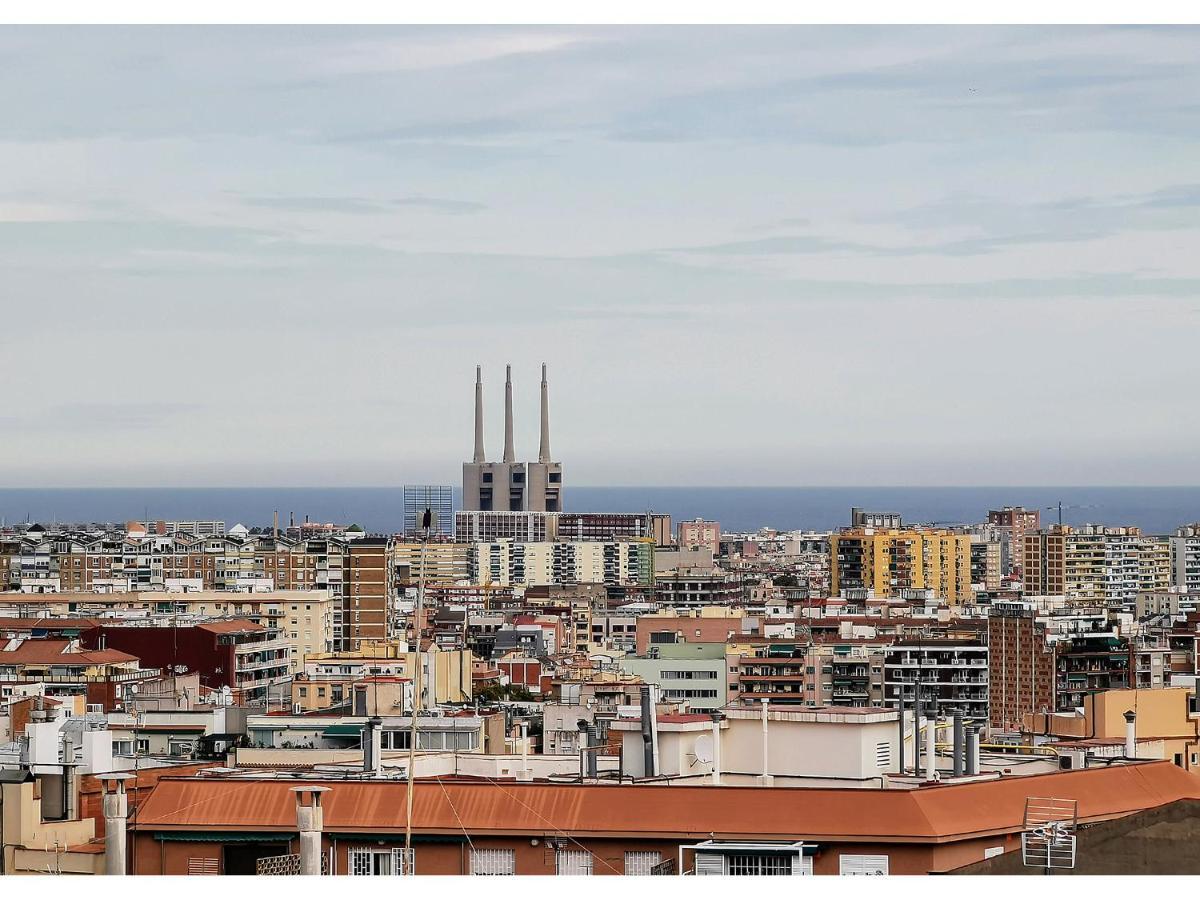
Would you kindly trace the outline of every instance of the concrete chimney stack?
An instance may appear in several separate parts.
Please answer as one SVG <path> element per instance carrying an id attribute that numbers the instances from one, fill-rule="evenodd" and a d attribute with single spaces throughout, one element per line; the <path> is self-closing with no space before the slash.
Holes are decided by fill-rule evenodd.
<path id="1" fill-rule="evenodd" d="M 540 390 L 540 428 L 539 463 L 551 463 L 549 428 L 548 396 L 547 368 L 543 363 Z"/>
<path id="2" fill-rule="evenodd" d="M 323 786 L 297 786 L 290 790 L 295 794 L 297 827 L 299 834 L 300 875 L 317 876 L 321 875 L 323 816 L 321 795 L 331 789 Z"/>
<path id="3" fill-rule="evenodd" d="M 473 463 L 485 463 L 485 457 L 483 427 L 483 401 L 481 367 L 477 365 L 477 379 L 475 389 L 474 438 L 474 448 Z"/>
<path id="4" fill-rule="evenodd" d="M 103 791 L 102 802 L 102 810 L 105 822 L 105 875 L 122 876 L 126 874 L 126 860 L 128 804 L 125 782 L 134 776 L 125 774 L 106 774 L 100 777 Z"/>
<path id="5" fill-rule="evenodd" d="M 720 710 L 712 712 L 712 737 L 713 741 L 712 784 L 716 786 L 721 785 L 721 723 L 727 717 Z"/>
<path id="6" fill-rule="evenodd" d="M 980 766 L 979 753 L 979 735 L 978 726 L 969 724 L 966 728 L 965 737 L 965 775 L 970 776 L 978 775 Z"/>
<path id="7" fill-rule="evenodd" d="M 928 720 L 925 738 L 926 740 L 925 750 L 926 756 L 926 781 L 934 781 L 937 771 L 936 738 L 936 730 L 937 722 L 936 718 L 931 716 Z"/>
<path id="8" fill-rule="evenodd" d="M 964 720 L 961 712 L 954 712 L 953 717 L 953 773 L 955 777 L 963 776 L 965 770 Z"/>
<path id="9" fill-rule="evenodd" d="M 511 370 L 511 365 L 507 365 L 506 370 L 505 397 L 505 426 L 504 430 L 505 436 L 504 450 L 502 462 L 511 464 L 515 462 L 515 455 L 513 431 L 513 416 Z"/>
<path id="10" fill-rule="evenodd" d="M 762 770 L 759 781 L 760 785 L 769 787 L 773 785 L 773 777 L 770 772 L 769 741 L 769 702 L 768 698 L 761 698 L 761 728 L 762 750 Z"/>
<path id="11" fill-rule="evenodd" d="M 1125 757 L 1129 759 L 1135 759 L 1137 755 L 1136 724 L 1136 711 L 1130 710 L 1124 713 L 1126 725 L 1124 753 Z"/>

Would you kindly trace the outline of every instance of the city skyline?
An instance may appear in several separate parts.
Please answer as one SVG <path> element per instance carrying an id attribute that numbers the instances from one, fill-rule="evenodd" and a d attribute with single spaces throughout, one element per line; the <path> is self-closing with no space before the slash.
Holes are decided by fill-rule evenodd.
<path id="1" fill-rule="evenodd" d="M 470 409 L 462 402 L 478 362 L 490 373 L 514 363 L 518 452 L 532 458 L 538 363 L 555 373 L 555 452 L 570 464 L 572 485 L 762 485 L 1191 484 L 1198 421 L 1180 413 L 1176 389 L 1194 373 L 1190 345 L 1200 307 L 1196 257 L 1198 44 L 1195 28 L 582 27 L 6 29 L 0 51 L 22 77 L 0 83 L 10 115 L 0 127 L 0 262 L 7 272 L 10 323 L 1 336 L 17 402 L 5 414 L 8 485 L 89 486 L 453 483 L 470 450 Z M 485 404 L 497 409 L 500 384 L 492 377 Z"/>

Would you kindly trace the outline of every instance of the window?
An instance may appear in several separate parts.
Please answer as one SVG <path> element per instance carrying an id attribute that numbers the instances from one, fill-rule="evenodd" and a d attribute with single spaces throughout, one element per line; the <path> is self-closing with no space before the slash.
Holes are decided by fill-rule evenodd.
<path id="1" fill-rule="evenodd" d="M 348 874 L 355 876 L 382 876 L 415 874 L 413 867 L 415 850 L 408 850 L 407 866 L 404 848 L 387 849 L 365 848 L 350 848 L 347 852 L 347 862 Z"/>
<path id="2" fill-rule="evenodd" d="M 471 854 L 471 875 L 515 875 L 515 851 L 511 849 L 472 849 Z"/>
<path id="3" fill-rule="evenodd" d="M 889 858 L 885 855 L 876 856 L 870 855 L 839 855 L 839 875 L 864 876 L 889 875 Z"/>
<path id="4" fill-rule="evenodd" d="M 765 876 L 792 875 L 792 856 L 776 854 L 731 854 L 726 857 L 727 867 L 727 874 L 743 876 Z"/>
<path id="5" fill-rule="evenodd" d="M 654 867 L 661 863 L 661 854 L 656 851 L 628 851 L 624 853 L 625 867 L 624 871 L 626 876 L 650 876 Z"/>
<path id="6" fill-rule="evenodd" d="M 588 851 L 578 850 L 559 850 L 556 854 L 556 874 L 569 876 L 592 875 L 592 856 Z"/>

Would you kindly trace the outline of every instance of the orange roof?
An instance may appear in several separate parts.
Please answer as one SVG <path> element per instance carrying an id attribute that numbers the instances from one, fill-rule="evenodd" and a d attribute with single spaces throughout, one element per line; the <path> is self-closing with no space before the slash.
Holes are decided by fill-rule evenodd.
<path id="1" fill-rule="evenodd" d="M 0 665 L 27 664 L 45 664 L 80 665 L 137 662 L 139 657 L 116 650 L 109 649 L 99 650 L 81 650 L 73 652 L 65 652 L 72 642 L 56 639 L 28 639 L 12 650 L 0 650 Z"/>
<path id="2" fill-rule="evenodd" d="M 90 618 L 67 618 L 44 617 L 32 618 L 0 617 L 0 631 L 14 630 L 45 629 L 49 630 L 66 629 L 83 629 L 95 627 L 105 623 L 101 620 Z"/>
<path id="3" fill-rule="evenodd" d="M 888 842 L 948 842 L 975 836 L 1015 833 L 1021 829 L 1027 796 L 1051 796 L 1078 800 L 1081 821 L 1115 818 L 1182 799 L 1200 799 L 1200 779 L 1165 761 L 1029 776 L 1021 776 L 909 790 L 628 785 L 597 785 L 454 782 L 419 782 L 415 785 L 414 827 L 424 833 L 517 834 L 540 833 L 551 827 L 579 835 L 623 835 L 779 839 L 871 839 Z M 211 778 L 163 778 L 139 811 L 135 830 L 295 830 L 294 780 L 247 780 Z M 391 833 L 404 829 L 406 786 L 401 782 L 322 782 L 331 789 L 323 801 L 326 830 Z"/>

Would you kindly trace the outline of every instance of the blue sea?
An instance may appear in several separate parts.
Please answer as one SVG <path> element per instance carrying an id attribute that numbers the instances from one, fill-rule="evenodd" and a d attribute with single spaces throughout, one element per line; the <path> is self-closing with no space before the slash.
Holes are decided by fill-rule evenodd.
<path id="1" fill-rule="evenodd" d="M 1056 522 L 1060 500 L 1064 524 L 1138 525 L 1148 533 L 1170 534 L 1180 525 L 1200 520 L 1200 487 L 573 487 L 568 487 L 564 499 L 568 511 L 593 512 L 652 511 L 670 514 L 675 520 L 698 517 L 715 519 L 728 531 L 755 530 L 763 526 L 785 529 L 826 530 L 848 524 L 850 507 L 901 513 L 906 522 L 958 524 L 984 521 L 988 510 L 1010 504 L 1043 509 L 1043 523 Z M 131 520 L 222 519 L 228 524 L 270 525 L 275 509 L 284 525 L 293 516 L 298 523 L 308 516 L 314 521 L 356 523 L 373 532 L 399 531 L 402 521 L 401 487 L 299 488 L 0 488 L 0 515 L 4 522 L 123 522 Z"/>

